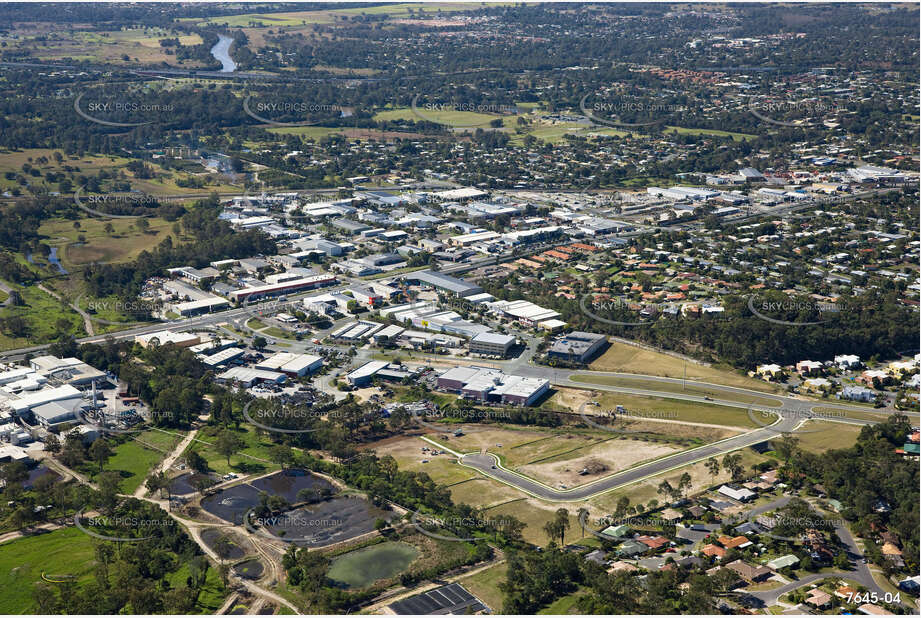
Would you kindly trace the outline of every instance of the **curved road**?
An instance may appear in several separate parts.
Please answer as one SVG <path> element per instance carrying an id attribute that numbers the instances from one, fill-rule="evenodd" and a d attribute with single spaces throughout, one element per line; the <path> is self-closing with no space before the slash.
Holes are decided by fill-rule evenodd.
<path id="1" fill-rule="evenodd" d="M 494 479 L 514 487 L 532 496 L 549 501 L 561 502 L 580 501 L 671 470 L 770 440 L 785 432 L 792 432 L 805 420 L 813 414 L 813 408 L 825 406 L 863 412 L 878 412 L 883 421 L 893 410 L 876 410 L 854 405 L 815 401 L 702 382 L 691 382 L 696 386 L 705 386 L 713 390 L 773 399 L 782 405 L 775 407 L 754 405 L 736 401 L 717 399 L 706 399 L 700 396 L 655 389 L 655 383 L 681 384 L 681 379 L 610 372 L 600 372 L 573 370 L 558 370 L 535 365 L 517 367 L 519 374 L 550 378 L 554 385 L 575 386 L 585 389 L 609 391 L 660 397 L 769 412 L 778 416 L 773 424 L 707 445 L 673 454 L 608 476 L 590 483 L 569 489 L 557 489 L 503 467 L 497 456 L 489 453 L 458 454 L 460 463 Z M 575 374 L 605 375 L 650 381 L 650 389 L 631 388 L 575 382 L 570 379 Z M 819 416 L 820 420 L 856 425 L 872 424 L 877 421 Z"/>
<path id="2" fill-rule="evenodd" d="M 459 460 L 461 464 L 475 469 L 487 476 L 512 486 L 528 494 L 541 499 L 558 502 L 580 501 L 670 470 L 772 439 L 780 432 L 792 430 L 799 422 L 799 418 L 783 418 L 769 428 L 763 428 L 706 445 L 664 457 L 571 489 L 555 489 L 540 482 L 502 467 L 497 456 L 489 453 L 463 455 Z"/>

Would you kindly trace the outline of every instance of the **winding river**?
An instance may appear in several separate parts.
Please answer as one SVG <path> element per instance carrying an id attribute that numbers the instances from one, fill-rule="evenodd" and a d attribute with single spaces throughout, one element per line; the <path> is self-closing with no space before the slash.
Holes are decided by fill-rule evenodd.
<path id="1" fill-rule="evenodd" d="M 233 39 L 224 35 L 219 35 L 219 40 L 210 50 L 212 55 L 222 63 L 222 67 L 221 72 L 232 72 L 236 70 L 237 66 L 228 53 Z"/>

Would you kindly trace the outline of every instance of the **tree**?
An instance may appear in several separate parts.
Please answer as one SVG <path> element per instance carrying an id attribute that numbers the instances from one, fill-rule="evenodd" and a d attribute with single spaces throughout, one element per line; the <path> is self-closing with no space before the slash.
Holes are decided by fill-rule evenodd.
<path id="1" fill-rule="evenodd" d="M 107 222 L 104 226 L 104 230 L 106 234 L 111 235 L 114 233 L 115 229 L 112 223 L 111 222 Z"/>
<path id="2" fill-rule="evenodd" d="M 709 473 L 714 479 L 719 475 L 720 471 L 720 465 L 718 460 L 714 457 L 711 457 L 706 460 L 705 465 Z"/>
<path id="3" fill-rule="evenodd" d="M 0 480 L 5 481 L 5 488 L 8 490 L 15 486 L 19 487 L 20 484 L 28 479 L 29 474 L 25 465 L 21 462 L 10 462 L 0 467 Z"/>
<path id="4" fill-rule="evenodd" d="M 722 463 L 723 469 L 729 471 L 733 481 L 737 481 L 740 480 L 744 474 L 744 468 L 741 464 L 742 458 L 741 454 L 736 453 L 734 454 L 728 454 L 724 456 Z"/>
<path id="5" fill-rule="evenodd" d="M 257 349 L 262 349 L 266 347 L 267 343 L 266 338 L 260 335 L 253 338 L 253 346 Z"/>
<path id="6" fill-rule="evenodd" d="M 684 472 L 679 480 L 678 489 L 680 490 L 682 498 L 686 497 L 687 491 L 691 488 L 692 484 L 692 478 L 688 472 Z"/>
<path id="7" fill-rule="evenodd" d="M 96 462 L 99 468 L 99 473 L 101 473 L 105 464 L 113 453 L 108 441 L 102 438 L 97 438 L 92 444 L 88 450 L 88 454 L 91 459 Z"/>
<path id="8" fill-rule="evenodd" d="M 150 226 L 149 221 L 145 218 L 140 218 L 136 221 L 136 225 L 139 231 L 146 233 Z"/>
<path id="9" fill-rule="evenodd" d="M 218 453 L 226 458 L 228 466 L 230 466 L 230 457 L 240 451 L 244 445 L 243 440 L 233 432 L 229 430 L 225 429 L 219 435 L 215 443 L 215 448 Z"/>
<path id="10" fill-rule="evenodd" d="M 184 457 L 187 466 L 193 470 L 202 473 L 207 472 L 208 468 L 207 461 L 201 454 L 196 451 L 189 451 Z"/>
<path id="11" fill-rule="evenodd" d="M 278 445 L 272 448 L 272 460 L 280 465 L 283 470 L 294 463 L 295 457 L 293 450 L 288 445 Z"/>
<path id="12" fill-rule="evenodd" d="M 564 508 L 559 508 L 556 512 L 554 520 L 560 539 L 560 547 L 564 546 L 565 533 L 570 528 L 569 514 L 568 510 Z"/>
<path id="13" fill-rule="evenodd" d="M 673 495 L 675 491 L 671 484 L 667 480 L 663 480 L 659 485 L 657 489 L 657 493 L 662 495 L 666 497 L 666 498 Z"/>
<path id="14" fill-rule="evenodd" d="M 577 517 L 581 527 L 581 535 L 583 539 L 585 535 L 585 523 L 589 517 L 589 513 L 588 509 L 584 507 L 580 507 L 577 513 Z"/>
<path id="15" fill-rule="evenodd" d="M 61 444 L 59 439 L 56 434 L 49 433 L 46 437 L 44 442 L 45 450 L 53 454 L 58 454 L 61 450 Z"/>
<path id="16" fill-rule="evenodd" d="M 799 450 L 799 438 L 789 433 L 784 433 L 780 439 L 773 443 L 777 453 L 782 459 L 785 464 L 790 462 L 791 457 Z"/>

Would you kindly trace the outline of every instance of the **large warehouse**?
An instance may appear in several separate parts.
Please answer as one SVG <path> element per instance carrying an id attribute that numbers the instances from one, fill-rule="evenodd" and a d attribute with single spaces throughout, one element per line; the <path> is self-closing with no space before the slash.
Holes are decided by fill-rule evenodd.
<path id="1" fill-rule="evenodd" d="M 565 335 L 555 341 L 548 350 L 548 356 L 567 360 L 573 362 L 587 363 L 606 343 L 607 339 L 604 335 L 578 331 L 576 331 Z"/>
<path id="2" fill-rule="evenodd" d="M 430 286 L 439 291 L 447 293 L 459 297 L 465 297 L 482 293 L 483 289 L 462 279 L 429 270 L 424 270 L 411 273 L 404 276 L 404 280 Z"/>
<path id="3" fill-rule="evenodd" d="M 534 405 L 549 389 L 549 381 L 542 378 L 531 378 L 506 374 L 497 369 L 477 366 L 451 368 L 437 378 L 437 385 L 439 389 L 460 394 L 465 398 L 481 401 L 523 406 Z"/>

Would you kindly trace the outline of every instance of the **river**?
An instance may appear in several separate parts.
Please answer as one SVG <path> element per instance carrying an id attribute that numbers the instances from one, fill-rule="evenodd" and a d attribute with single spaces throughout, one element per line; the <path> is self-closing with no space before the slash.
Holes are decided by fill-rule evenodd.
<path id="1" fill-rule="evenodd" d="M 236 70 L 237 66 L 230 56 L 228 52 L 233 39 L 224 35 L 219 35 L 219 41 L 214 45 L 210 51 L 213 56 L 222 63 L 222 67 L 221 72 L 232 72 Z"/>

